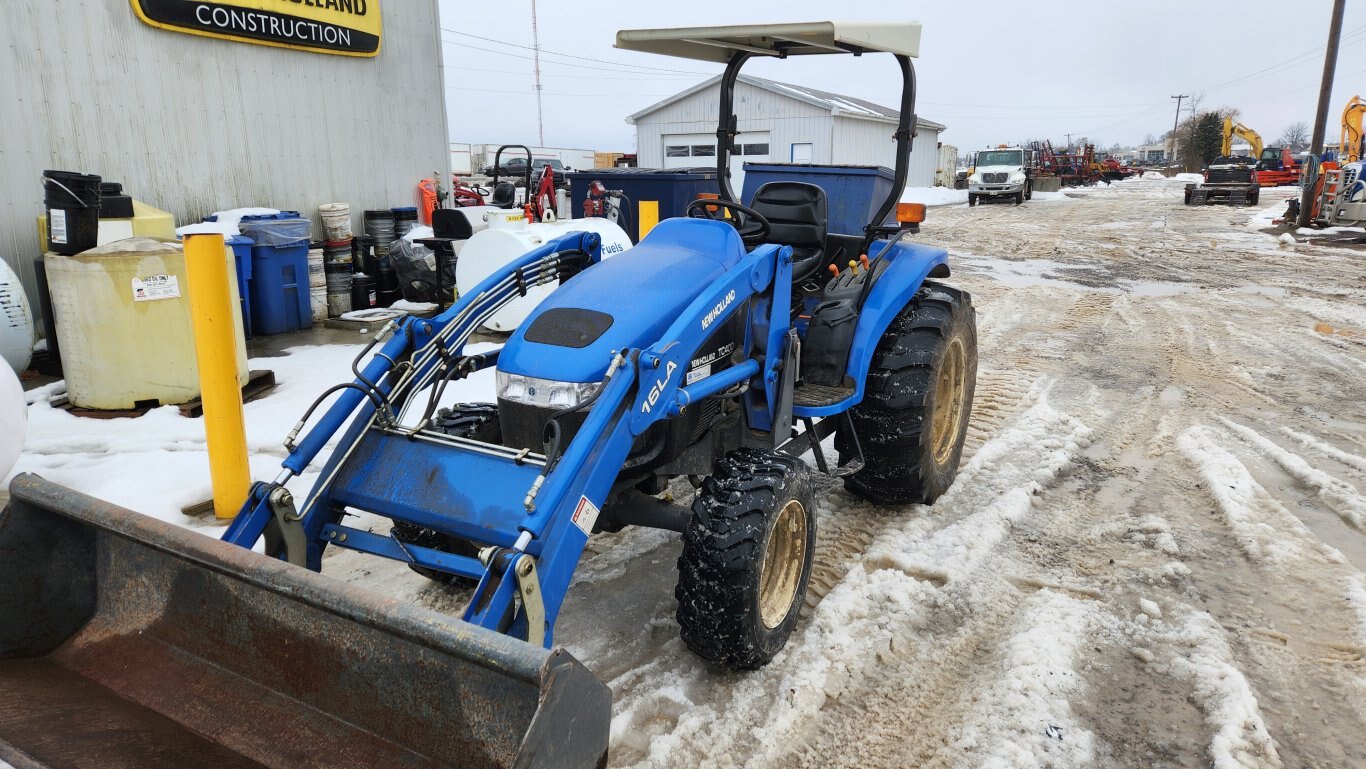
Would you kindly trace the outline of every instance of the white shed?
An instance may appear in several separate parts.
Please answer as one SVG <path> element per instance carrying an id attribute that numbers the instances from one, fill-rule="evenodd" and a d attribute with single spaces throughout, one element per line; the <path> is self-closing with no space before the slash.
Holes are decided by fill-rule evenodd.
<path id="1" fill-rule="evenodd" d="M 895 142 L 892 136 L 899 118 L 899 111 L 861 99 L 741 74 L 737 78 L 734 103 L 738 128 L 738 152 L 731 162 L 732 184 L 737 193 L 743 188 L 743 162 L 766 162 L 895 166 Z M 636 125 L 638 159 L 641 167 L 672 168 L 707 166 L 715 164 L 719 98 L 718 75 L 627 117 L 627 122 Z M 918 117 L 907 186 L 932 187 L 938 162 L 939 135 L 946 126 Z"/>

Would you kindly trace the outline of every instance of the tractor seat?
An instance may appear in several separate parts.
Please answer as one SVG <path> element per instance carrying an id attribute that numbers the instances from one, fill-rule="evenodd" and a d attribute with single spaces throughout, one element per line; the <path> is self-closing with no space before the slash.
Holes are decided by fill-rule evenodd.
<path id="1" fill-rule="evenodd" d="M 749 206 L 770 221 L 771 231 L 766 239 L 768 243 L 791 246 L 793 250 L 792 278 L 794 282 L 805 280 L 824 266 L 827 229 L 827 198 L 823 189 L 813 184 L 783 181 L 765 183 L 756 192 Z"/>
<path id="2" fill-rule="evenodd" d="M 511 182 L 499 182 L 493 191 L 489 204 L 491 206 L 508 209 L 515 207 L 516 189 L 515 184 Z"/>

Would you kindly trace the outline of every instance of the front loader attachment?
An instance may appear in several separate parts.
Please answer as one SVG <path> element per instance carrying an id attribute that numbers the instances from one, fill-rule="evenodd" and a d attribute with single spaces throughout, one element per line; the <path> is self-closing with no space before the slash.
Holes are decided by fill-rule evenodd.
<path id="1" fill-rule="evenodd" d="M 22 769 L 33 767 L 241 767 L 361 769 L 384 767 L 596 767 L 605 765 L 611 692 L 563 649 L 547 650 L 305 570 L 72 491 L 32 475 L 20 475 L 11 483 L 11 501 L 0 517 L 0 760 Z"/>

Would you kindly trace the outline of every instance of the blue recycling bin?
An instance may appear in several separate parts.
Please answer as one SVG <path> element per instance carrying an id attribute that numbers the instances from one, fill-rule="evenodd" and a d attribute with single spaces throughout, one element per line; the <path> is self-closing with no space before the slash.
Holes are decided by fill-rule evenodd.
<path id="1" fill-rule="evenodd" d="M 816 185 L 826 191 L 828 212 L 828 233 L 862 237 L 866 226 L 892 190 L 895 175 L 892 169 L 880 166 L 745 163 L 742 202 L 752 201 L 757 188 L 768 182 L 783 181 L 803 182 Z M 894 210 L 888 217 L 888 221 L 894 219 Z"/>
<path id="2" fill-rule="evenodd" d="M 252 248 L 255 243 L 252 239 L 239 235 L 226 238 L 225 242 L 233 253 L 237 276 L 237 283 L 239 294 L 240 310 L 243 322 L 244 336 L 250 339 L 253 335 L 251 312 L 250 293 L 249 289 L 252 273 Z"/>
<path id="3" fill-rule="evenodd" d="M 684 215 L 687 205 L 700 194 L 718 192 L 716 168 L 671 169 L 606 168 L 566 173 L 571 189 L 572 218 L 583 218 L 583 204 L 587 196 L 587 188 L 592 181 L 599 181 L 609 190 L 621 190 L 631 201 L 619 223 L 634 243 L 638 243 L 642 234 L 640 230 L 642 202 L 648 211 L 650 202 L 656 204 L 657 219 L 652 224 L 665 219 Z"/>
<path id="4" fill-rule="evenodd" d="M 251 326 L 255 334 L 270 335 L 291 332 L 312 326 L 312 318 L 307 269 L 308 240 L 301 240 L 281 245 L 253 245 L 251 260 L 251 278 L 249 286 Z"/>

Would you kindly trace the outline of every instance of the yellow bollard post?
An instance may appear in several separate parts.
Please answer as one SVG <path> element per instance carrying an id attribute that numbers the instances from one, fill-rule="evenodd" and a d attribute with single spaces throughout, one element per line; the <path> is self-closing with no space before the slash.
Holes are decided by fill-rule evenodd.
<path id="1" fill-rule="evenodd" d="M 233 519 L 248 498 L 250 481 L 241 394 L 238 378 L 234 322 L 224 239 L 221 234 L 188 234 L 183 238 L 188 283 L 189 306 L 193 325 L 204 421 L 209 457 L 215 516 L 220 519 Z"/>

